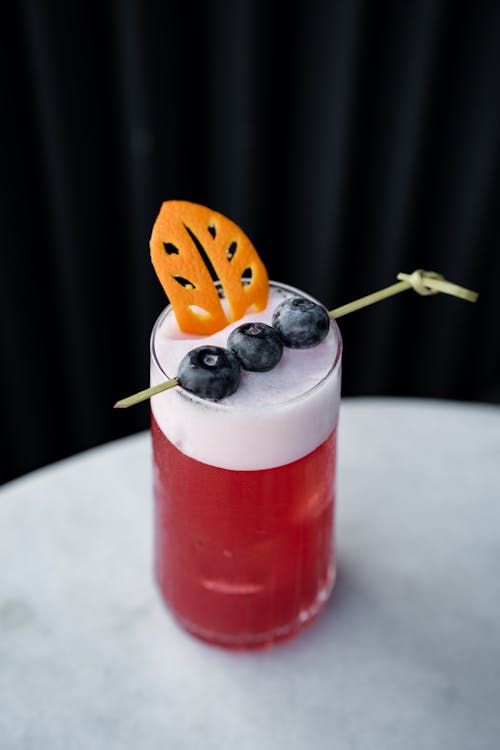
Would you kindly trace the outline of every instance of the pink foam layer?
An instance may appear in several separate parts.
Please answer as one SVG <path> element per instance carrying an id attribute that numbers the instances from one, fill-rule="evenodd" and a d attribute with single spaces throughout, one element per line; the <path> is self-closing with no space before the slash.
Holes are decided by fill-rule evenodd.
<path id="1" fill-rule="evenodd" d="M 340 333 L 333 322 L 329 335 L 319 346 L 304 350 L 285 349 L 281 362 L 269 373 L 249 373 L 242 370 L 242 380 L 237 393 L 216 403 L 198 398 L 178 387 L 154 396 L 150 401 L 156 421 L 168 439 L 187 455 L 200 461 L 223 468 L 237 470 L 255 470 L 274 467 L 294 461 L 312 451 L 330 435 L 337 421 L 340 397 Z M 233 328 L 247 321 L 271 322 L 273 311 L 285 296 L 296 295 L 309 296 L 290 287 L 272 285 L 267 309 L 259 314 L 251 313 L 210 337 L 187 336 L 179 332 L 173 313 L 168 309 L 160 317 L 152 336 L 151 386 L 176 375 L 179 362 L 188 351 L 204 344 L 226 346 L 228 336 Z"/>

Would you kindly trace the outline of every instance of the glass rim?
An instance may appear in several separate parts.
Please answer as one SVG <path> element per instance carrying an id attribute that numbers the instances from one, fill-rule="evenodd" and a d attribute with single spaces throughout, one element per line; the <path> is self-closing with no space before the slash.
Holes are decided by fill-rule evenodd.
<path id="1" fill-rule="evenodd" d="M 330 324 L 335 332 L 337 340 L 337 349 L 334 360 L 325 375 L 316 383 L 303 392 L 287 400 L 278 402 L 273 408 L 283 408 L 305 399 L 320 388 L 323 384 L 333 376 L 339 368 L 341 362 L 343 349 L 343 341 L 339 327 L 335 319 L 330 319 Z M 233 406 L 227 403 L 205 399 L 181 388 L 175 388 L 179 396 L 191 402 L 216 411 L 241 411 L 256 412 L 261 408 L 270 409 L 269 405 L 264 407 L 248 406 Z M 155 347 L 155 338 L 158 330 L 165 317 L 172 311 L 172 305 L 168 304 L 159 315 L 154 324 L 150 338 L 150 352 L 151 358 L 157 368 L 164 376 L 167 381 L 175 376 L 169 375 L 162 366 L 158 358 Z M 280 289 L 310 300 L 324 307 L 317 299 L 305 292 L 285 283 L 269 280 L 269 286 Z M 218 290 L 222 289 L 222 285 L 218 280 L 213 282 Z"/>

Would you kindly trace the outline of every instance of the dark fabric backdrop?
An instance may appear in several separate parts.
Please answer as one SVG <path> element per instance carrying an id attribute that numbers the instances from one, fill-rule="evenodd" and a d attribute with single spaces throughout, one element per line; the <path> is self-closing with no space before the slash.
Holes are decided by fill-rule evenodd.
<path id="1" fill-rule="evenodd" d="M 499 314 L 500 3 L 416 2 L 388 4 L 365 1 L 281 3 L 256 0 L 51 2 L 23 0 L 3 8 L 5 158 L 0 279 L 2 481 L 88 447 L 147 427 L 148 404 L 121 413 L 111 410 L 114 400 L 148 385 L 148 332 L 166 301 L 149 261 L 148 240 L 162 200 L 176 198 L 204 203 L 233 219 L 249 233 L 272 277 L 301 287 L 333 307 L 393 282 L 397 271 L 430 268 L 482 293 L 477 306 L 442 296 L 423 299 L 410 292 L 344 318 L 344 395 L 389 394 L 500 402 Z"/>

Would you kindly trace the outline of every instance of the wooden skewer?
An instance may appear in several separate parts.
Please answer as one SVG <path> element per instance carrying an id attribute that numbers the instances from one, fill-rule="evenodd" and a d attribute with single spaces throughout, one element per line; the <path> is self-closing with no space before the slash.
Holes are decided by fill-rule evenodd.
<path id="1" fill-rule="evenodd" d="M 396 277 L 400 280 L 395 284 L 334 309 L 328 313 L 330 319 L 335 319 L 402 292 L 411 289 L 422 295 L 430 295 L 442 292 L 472 302 L 476 302 L 479 294 L 448 281 L 441 275 L 435 272 L 419 269 L 410 274 L 399 273 Z M 179 385 L 178 379 L 174 378 L 136 393 L 115 403 L 114 408 L 126 408 L 146 400 L 158 393 Z"/>

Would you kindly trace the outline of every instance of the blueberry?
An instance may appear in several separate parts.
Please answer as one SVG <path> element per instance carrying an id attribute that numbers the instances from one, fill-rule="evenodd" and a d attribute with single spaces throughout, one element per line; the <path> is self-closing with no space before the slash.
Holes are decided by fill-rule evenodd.
<path id="1" fill-rule="evenodd" d="M 232 394 L 237 390 L 240 382 L 240 362 L 234 353 L 227 349 L 214 346 L 201 346 L 187 353 L 182 359 L 178 369 L 177 378 L 182 387 L 200 397 L 211 400 L 216 401 Z"/>
<path id="2" fill-rule="evenodd" d="M 330 329 L 330 321 L 327 311 L 320 305 L 308 299 L 300 297 L 291 297 L 286 299 L 275 309 L 272 321 L 273 325 L 281 336 L 286 347 L 297 349 L 309 348 L 320 344 L 326 337 Z"/>
<path id="3" fill-rule="evenodd" d="M 283 343 L 279 334 L 273 327 L 260 322 L 242 324 L 233 330 L 228 339 L 228 346 L 238 357 L 244 369 L 257 372 L 267 372 L 276 366 L 280 360 L 283 352 Z"/>

